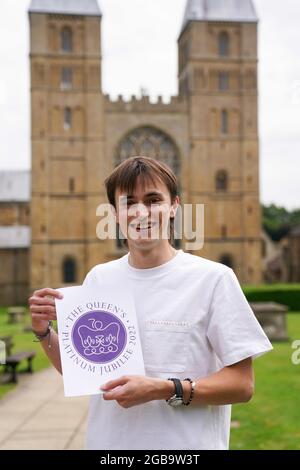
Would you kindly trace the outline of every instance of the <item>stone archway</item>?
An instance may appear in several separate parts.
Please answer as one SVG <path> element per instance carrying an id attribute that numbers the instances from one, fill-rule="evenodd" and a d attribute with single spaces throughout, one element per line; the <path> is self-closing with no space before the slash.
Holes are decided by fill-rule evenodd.
<path id="1" fill-rule="evenodd" d="M 139 155 L 154 158 L 168 165 L 173 171 L 178 178 L 180 175 L 180 158 L 179 151 L 175 142 L 164 132 L 154 127 L 148 126 L 137 128 L 128 133 L 125 137 L 122 138 L 116 150 L 115 157 L 115 164 L 116 166 L 125 160 L 130 157 Z"/>

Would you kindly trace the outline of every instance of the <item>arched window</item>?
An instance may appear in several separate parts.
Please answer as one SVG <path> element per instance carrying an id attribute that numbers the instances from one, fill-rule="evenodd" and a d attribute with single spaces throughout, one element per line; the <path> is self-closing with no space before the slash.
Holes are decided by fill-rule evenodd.
<path id="1" fill-rule="evenodd" d="M 228 72 L 224 72 L 224 71 L 219 73 L 219 90 L 221 91 L 225 91 L 229 89 L 229 76 Z"/>
<path id="2" fill-rule="evenodd" d="M 72 31 L 69 27 L 64 27 L 61 31 L 61 47 L 62 51 L 67 52 L 71 52 L 73 48 L 73 44 Z"/>
<path id="3" fill-rule="evenodd" d="M 215 183 L 216 191 L 227 191 L 228 189 L 228 175 L 226 171 L 224 170 L 219 170 L 216 174 Z"/>
<path id="4" fill-rule="evenodd" d="M 225 57 L 229 55 L 229 37 L 228 33 L 223 31 L 219 35 L 219 39 L 218 37 L 219 43 L 219 54 L 221 57 Z"/>
<path id="5" fill-rule="evenodd" d="M 65 130 L 69 130 L 72 126 L 72 112 L 71 108 L 67 107 L 65 108 L 64 109 L 64 128 Z"/>
<path id="6" fill-rule="evenodd" d="M 69 257 L 63 261 L 63 283 L 72 283 L 76 282 L 77 275 L 76 270 L 76 262 L 73 258 Z"/>
<path id="7" fill-rule="evenodd" d="M 221 228 L 221 236 L 223 239 L 227 238 L 227 227 L 226 225 L 222 225 Z"/>
<path id="8" fill-rule="evenodd" d="M 63 67 L 61 74 L 61 89 L 64 90 L 71 89 L 72 87 L 72 79 L 73 77 L 72 70 L 71 68 Z"/>
<path id="9" fill-rule="evenodd" d="M 221 115 L 221 133 L 223 134 L 227 134 L 228 132 L 228 111 L 226 110 L 222 110 Z"/>
<path id="10" fill-rule="evenodd" d="M 168 165 L 173 171 L 178 178 L 180 175 L 180 161 L 179 152 L 175 142 L 165 133 L 153 127 L 140 127 L 127 134 L 121 141 L 116 150 L 115 159 L 115 164 L 118 165 L 129 157 L 133 156 L 142 155 L 154 158 Z"/>
<path id="11" fill-rule="evenodd" d="M 233 261 L 233 257 L 229 254 L 223 254 L 220 258 L 219 262 L 227 266 L 232 269 L 233 269 L 234 265 Z"/>
<path id="12" fill-rule="evenodd" d="M 75 182 L 74 178 L 69 178 L 69 191 L 70 193 L 74 193 L 75 189 Z"/>

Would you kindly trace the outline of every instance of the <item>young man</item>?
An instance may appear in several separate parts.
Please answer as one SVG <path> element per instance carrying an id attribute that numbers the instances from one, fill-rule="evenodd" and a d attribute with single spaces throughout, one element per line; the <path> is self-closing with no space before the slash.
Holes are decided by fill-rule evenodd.
<path id="1" fill-rule="evenodd" d="M 125 376 L 105 384 L 104 395 L 91 397 L 87 434 L 87 449 L 140 449 L 228 449 L 229 441 L 231 404 L 250 401 L 254 386 L 252 359 L 272 349 L 271 345 L 256 319 L 245 298 L 235 275 L 231 269 L 221 264 L 173 248 L 168 238 L 164 236 L 166 224 L 172 227 L 179 201 L 175 176 L 167 166 L 147 157 L 133 157 L 120 164 L 105 181 L 109 201 L 115 209 L 116 220 L 123 234 L 127 234 L 128 253 L 117 260 L 95 266 L 88 274 L 83 283 L 101 285 L 101 280 L 109 276 L 123 278 L 134 297 L 147 376 Z M 47 296 L 59 297 L 59 293 L 52 289 L 43 289 L 35 292 L 29 301 L 32 317 L 33 330 L 39 335 L 46 353 L 59 372 L 61 368 L 57 334 L 51 331 L 51 349 L 48 348 L 48 321 L 56 318 L 54 301 Z"/>

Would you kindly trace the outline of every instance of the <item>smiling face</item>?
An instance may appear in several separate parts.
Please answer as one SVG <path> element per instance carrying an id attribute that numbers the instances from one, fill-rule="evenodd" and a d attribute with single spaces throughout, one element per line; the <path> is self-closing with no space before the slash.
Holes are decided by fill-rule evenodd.
<path id="1" fill-rule="evenodd" d="M 170 217 L 175 217 L 176 209 L 179 202 L 178 195 L 171 204 L 171 196 L 165 184 L 158 177 L 154 180 L 142 179 L 138 177 L 132 195 L 117 188 L 115 197 L 116 205 L 116 218 L 120 226 L 122 233 L 127 237 L 129 248 L 149 249 L 160 244 L 169 244 L 169 235 L 168 230 Z"/>

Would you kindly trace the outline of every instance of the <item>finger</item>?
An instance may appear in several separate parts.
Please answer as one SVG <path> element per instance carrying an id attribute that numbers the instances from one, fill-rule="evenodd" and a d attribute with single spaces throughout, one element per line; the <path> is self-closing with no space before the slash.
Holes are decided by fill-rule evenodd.
<path id="1" fill-rule="evenodd" d="M 56 316 L 55 315 L 38 313 L 33 313 L 32 315 L 32 319 L 37 320 L 45 320 L 47 321 L 52 320 L 56 320 Z"/>
<path id="2" fill-rule="evenodd" d="M 110 381 L 100 387 L 102 389 L 100 390 L 106 391 L 111 390 L 119 386 L 124 385 L 128 382 L 129 378 L 125 376 L 118 379 Z"/>
<path id="3" fill-rule="evenodd" d="M 56 298 L 63 298 L 63 295 L 58 291 L 54 289 L 50 288 L 42 288 L 44 289 L 37 290 L 34 292 L 34 296 L 36 296 L 43 297 L 49 295 Z"/>
<path id="4" fill-rule="evenodd" d="M 113 390 L 109 392 L 104 393 L 103 396 L 104 400 L 110 401 L 113 400 L 120 399 L 121 396 L 123 392 L 123 387 L 121 386 L 119 386 Z"/>
<path id="5" fill-rule="evenodd" d="M 43 305 L 33 305 L 30 307 L 30 311 L 33 313 L 55 314 L 56 312 L 55 307 L 51 306 Z"/>
<path id="6" fill-rule="evenodd" d="M 135 405 L 133 405 L 121 400 L 117 400 L 117 402 L 119 405 L 120 406 L 123 408 L 127 409 Z"/>
<path id="7" fill-rule="evenodd" d="M 29 298 L 29 305 L 48 305 L 55 306 L 55 300 L 50 298 L 38 297 L 33 296 Z"/>
<path id="8" fill-rule="evenodd" d="M 110 401 L 115 400 L 116 397 L 114 393 L 110 392 L 106 393 L 103 394 L 103 399 L 107 401 Z"/>

